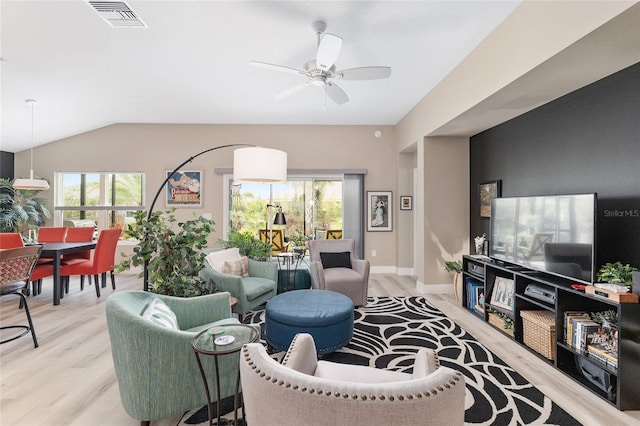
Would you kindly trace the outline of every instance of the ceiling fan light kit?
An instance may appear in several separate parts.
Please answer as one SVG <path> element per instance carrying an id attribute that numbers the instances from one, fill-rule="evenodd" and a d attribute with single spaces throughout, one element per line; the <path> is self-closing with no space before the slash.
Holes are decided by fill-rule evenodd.
<path id="1" fill-rule="evenodd" d="M 248 62 L 250 65 L 267 69 L 301 75 L 306 77 L 307 81 L 286 90 L 276 95 L 273 100 L 284 99 L 304 88 L 311 86 L 324 87 L 326 95 L 337 104 L 344 104 L 350 100 L 345 91 L 330 80 L 336 78 L 347 80 L 372 80 L 388 78 L 391 74 L 391 68 L 384 66 L 371 66 L 346 69 L 337 71 L 335 63 L 340 53 L 342 45 L 342 38 L 325 32 L 326 28 L 326 23 L 322 21 L 314 21 L 311 26 L 317 37 L 317 45 L 316 58 L 306 62 L 301 70 L 285 66 L 255 61 Z"/>

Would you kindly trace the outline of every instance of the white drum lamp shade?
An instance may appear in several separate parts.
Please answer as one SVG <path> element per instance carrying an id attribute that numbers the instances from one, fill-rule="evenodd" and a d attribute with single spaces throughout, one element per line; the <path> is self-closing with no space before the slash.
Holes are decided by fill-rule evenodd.
<path id="1" fill-rule="evenodd" d="M 287 181 L 287 153 L 283 151 L 273 149 L 258 147 L 249 147 L 234 150 L 234 165 L 233 169 L 234 173 L 233 177 L 234 181 L 239 181 L 255 183 L 267 183 L 271 184 L 278 183 L 283 183 Z"/>

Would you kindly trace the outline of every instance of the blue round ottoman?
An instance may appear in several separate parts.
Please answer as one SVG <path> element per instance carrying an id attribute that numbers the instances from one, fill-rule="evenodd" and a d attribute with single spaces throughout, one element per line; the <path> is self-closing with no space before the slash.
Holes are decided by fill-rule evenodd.
<path id="1" fill-rule="evenodd" d="M 313 336 L 318 354 L 323 354 L 332 352 L 348 344 L 352 338 L 354 321 L 354 305 L 350 298 L 339 293 L 322 290 L 296 290 L 283 293 L 275 296 L 267 302 L 265 316 L 265 336 L 269 345 L 278 350 L 283 351 L 287 350 L 294 336 L 298 333 L 308 333 Z"/>

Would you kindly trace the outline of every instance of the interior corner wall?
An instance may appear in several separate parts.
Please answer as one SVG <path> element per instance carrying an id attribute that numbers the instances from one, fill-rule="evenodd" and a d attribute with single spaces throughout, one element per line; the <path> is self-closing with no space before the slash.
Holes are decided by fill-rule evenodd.
<path id="1" fill-rule="evenodd" d="M 424 139 L 423 163 L 424 171 L 423 194 L 424 223 L 423 234 L 424 246 L 423 261 L 424 275 L 420 281 L 426 286 L 437 284 L 450 284 L 453 278 L 444 268 L 445 260 L 461 259 L 462 255 L 468 253 L 468 242 L 465 236 L 468 235 L 469 229 L 465 224 L 469 224 L 469 139 L 465 137 L 428 137 Z"/>
<path id="2" fill-rule="evenodd" d="M 397 223 L 397 264 L 399 273 L 403 273 L 408 272 L 407 275 L 414 275 L 414 241 L 415 237 L 414 222 L 414 209 L 408 210 L 402 210 L 400 204 L 401 196 L 414 196 L 414 191 L 413 184 L 416 156 L 414 151 L 409 153 L 399 153 L 398 180 L 398 194 L 393 197 L 398 203 L 396 225 Z"/>
<path id="3" fill-rule="evenodd" d="M 0 151 L 0 178 L 13 179 L 14 177 L 14 153 L 4 151 Z"/>
<path id="4" fill-rule="evenodd" d="M 640 115 L 640 62 L 621 71 L 511 120 L 472 137 L 470 145 L 470 244 L 472 238 L 485 232 L 489 235 L 490 220 L 479 216 L 478 184 L 485 181 L 502 180 L 502 197 L 578 193 L 598 193 L 596 252 L 598 269 L 602 263 L 619 261 L 640 267 Z"/>

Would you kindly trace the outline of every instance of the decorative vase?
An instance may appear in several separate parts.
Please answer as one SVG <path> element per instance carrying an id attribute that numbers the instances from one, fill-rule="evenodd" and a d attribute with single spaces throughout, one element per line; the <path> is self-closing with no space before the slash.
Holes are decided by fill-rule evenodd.
<path id="1" fill-rule="evenodd" d="M 453 286 L 454 284 L 454 290 L 456 298 L 457 301 L 462 302 L 462 281 L 460 278 L 460 274 L 455 272 L 454 277 L 454 281 Z"/>

